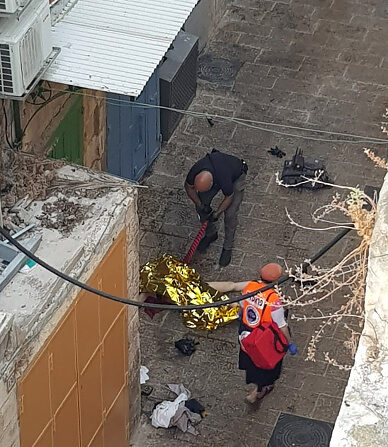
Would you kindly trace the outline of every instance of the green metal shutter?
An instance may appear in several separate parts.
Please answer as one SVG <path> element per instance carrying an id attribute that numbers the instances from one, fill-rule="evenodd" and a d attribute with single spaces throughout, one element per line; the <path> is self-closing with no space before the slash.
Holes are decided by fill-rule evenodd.
<path id="1" fill-rule="evenodd" d="M 47 148 L 52 148 L 50 156 L 56 159 L 65 159 L 70 162 L 80 165 L 83 165 L 83 132 L 84 128 L 83 121 L 83 98 L 81 94 L 75 101 L 48 141 Z"/>

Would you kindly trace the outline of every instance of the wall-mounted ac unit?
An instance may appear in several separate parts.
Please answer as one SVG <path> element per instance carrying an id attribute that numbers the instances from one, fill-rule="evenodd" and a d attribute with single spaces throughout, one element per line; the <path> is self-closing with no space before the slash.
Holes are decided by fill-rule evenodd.
<path id="1" fill-rule="evenodd" d="M 8 17 L 0 17 L 0 95 L 18 97 L 23 95 L 34 80 L 52 51 L 51 22 L 49 4 L 47 0 L 32 0 L 19 17 L 15 14 Z"/>
<path id="2" fill-rule="evenodd" d="M 197 82 L 198 38 L 199 37 L 180 31 L 173 43 L 171 48 L 166 54 L 165 60 L 162 64 L 159 70 L 160 84 L 160 105 L 166 107 L 180 109 L 187 109 L 196 94 Z M 161 109 L 161 130 L 163 141 L 168 141 L 183 116 L 179 113 Z"/>
<path id="3" fill-rule="evenodd" d="M 20 6 L 22 6 L 22 1 L 20 0 L 0 0 L 0 13 L 7 13 L 11 14 L 15 13 Z"/>

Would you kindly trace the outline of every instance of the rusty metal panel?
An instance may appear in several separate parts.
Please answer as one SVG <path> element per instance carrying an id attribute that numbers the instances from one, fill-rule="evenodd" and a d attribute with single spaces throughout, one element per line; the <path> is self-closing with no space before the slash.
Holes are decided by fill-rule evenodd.
<path id="1" fill-rule="evenodd" d="M 19 414 L 21 430 L 21 447 L 31 447 L 51 421 L 51 410 L 49 380 L 49 356 L 46 348 L 37 358 L 25 376 L 20 382 L 19 391 Z"/>
<path id="2" fill-rule="evenodd" d="M 49 354 L 50 376 L 50 383 L 52 414 L 56 412 L 63 401 L 77 381 L 76 356 L 75 321 L 75 313 L 73 309 L 59 327 L 53 336 L 47 348 Z"/>
<path id="3" fill-rule="evenodd" d="M 54 446 L 53 442 L 52 431 L 52 423 L 50 423 L 46 428 L 37 441 L 33 446 L 34 447 L 52 447 Z"/>
<path id="4" fill-rule="evenodd" d="M 21 447 L 118 447 L 128 445 L 129 402 L 127 381 L 128 367 L 128 353 L 127 310 L 126 306 L 101 299 L 92 294 L 81 292 L 39 354 L 18 384 L 21 439 Z M 117 239 L 102 262 L 97 268 L 88 283 L 125 297 L 127 292 L 126 261 L 126 234 L 124 230 Z"/>
<path id="5" fill-rule="evenodd" d="M 53 443 L 54 447 L 80 447 L 79 421 L 78 398 L 78 391 L 77 386 L 74 386 L 64 401 L 62 405 L 58 410 L 54 417 L 53 432 Z"/>
<path id="6" fill-rule="evenodd" d="M 104 447 L 103 428 L 101 427 L 94 438 L 89 446 L 90 447 Z M 105 445 L 105 447 L 109 447 L 110 445 L 109 443 Z M 113 445 L 111 446 L 113 447 Z"/>
<path id="7" fill-rule="evenodd" d="M 99 349 L 95 354 L 87 365 L 83 373 L 80 374 L 79 381 L 80 390 L 79 394 L 80 410 L 81 442 L 82 447 L 87 447 L 98 430 L 103 421 L 102 393 L 101 392 L 101 353 Z"/>
<path id="8" fill-rule="evenodd" d="M 126 429 L 127 425 L 126 395 L 127 389 L 123 388 L 110 410 L 107 414 L 104 426 L 104 447 L 128 447 L 128 434 Z"/>
<path id="9" fill-rule="evenodd" d="M 126 377 L 125 352 L 126 345 L 125 328 L 124 324 L 125 320 L 123 310 L 114 324 L 107 333 L 103 343 L 102 356 L 102 384 L 103 406 L 105 412 L 108 412 L 113 403 L 116 399 L 120 391 L 125 384 Z"/>
<path id="10" fill-rule="evenodd" d="M 75 309 L 76 319 L 77 343 L 78 366 L 80 373 L 83 371 L 91 357 L 98 347 L 100 343 L 99 314 L 99 306 L 98 302 L 99 298 L 94 294 L 82 291 L 79 296 Z M 98 286 L 98 282 L 92 285 L 94 286 Z"/>
<path id="11" fill-rule="evenodd" d="M 127 297 L 127 274 L 126 276 L 127 266 L 126 239 L 126 233 L 122 232 L 116 240 L 100 265 L 99 270 L 100 279 L 99 286 L 106 292 L 114 294 L 123 297 Z M 126 305 L 100 298 L 99 300 L 100 306 L 100 322 L 101 336 L 103 337 L 113 323 L 119 313 Z"/>

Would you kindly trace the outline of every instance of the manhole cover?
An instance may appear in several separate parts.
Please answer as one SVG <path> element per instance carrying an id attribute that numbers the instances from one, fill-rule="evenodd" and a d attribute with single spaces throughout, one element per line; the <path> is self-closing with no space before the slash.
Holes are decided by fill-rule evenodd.
<path id="1" fill-rule="evenodd" d="M 333 426 L 326 422 L 283 413 L 281 413 L 279 417 L 269 442 L 268 447 L 329 447 Z"/>
<path id="2" fill-rule="evenodd" d="M 222 58 L 213 57 L 209 55 L 204 55 L 199 58 L 198 65 L 198 77 L 203 80 L 214 83 L 224 84 L 234 80 L 238 72 L 241 67 L 241 62 L 237 61 L 234 61 Z"/>

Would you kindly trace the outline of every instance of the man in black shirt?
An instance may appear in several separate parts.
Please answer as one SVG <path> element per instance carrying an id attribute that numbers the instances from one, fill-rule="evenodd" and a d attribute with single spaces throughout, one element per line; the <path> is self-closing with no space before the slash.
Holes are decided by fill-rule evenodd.
<path id="1" fill-rule="evenodd" d="M 220 266 L 226 266 L 230 263 L 234 241 L 235 233 L 238 221 L 237 218 L 239 208 L 243 198 L 245 181 L 247 170 L 247 166 L 244 161 L 236 157 L 214 150 L 194 164 L 187 176 L 185 184 L 185 189 L 189 198 L 194 202 L 197 211 L 200 217 L 201 222 L 208 220 L 208 224 L 205 235 L 198 247 L 198 252 L 204 252 L 212 242 L 216 240 L 218 236 L 217 229 L 215 223 L 223 212 L 224 214 L 225 235 L 223 248 L 219 262 Z M 210 205 L 212 200 L 221 189 L 224 198 L 216 211 L 212 211 Z"/>

